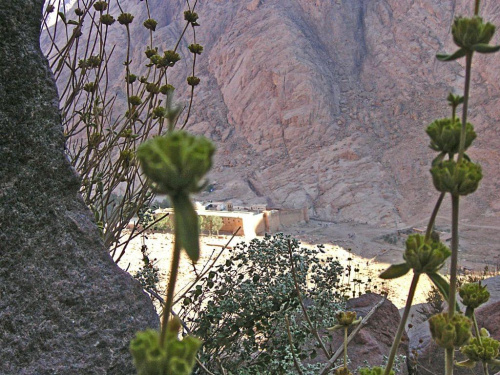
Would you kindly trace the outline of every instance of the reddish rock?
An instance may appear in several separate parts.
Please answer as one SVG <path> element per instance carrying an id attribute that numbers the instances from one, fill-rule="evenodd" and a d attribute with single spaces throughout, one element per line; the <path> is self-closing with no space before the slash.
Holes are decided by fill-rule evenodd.
<path id="1" fill-rule="evenodd" d="M 483 327 L 487 329 L 492 337 L 500 341 L 500 301 L 486 305 L 478 310 L 476 316 L 478 323 L 479 327 Z"/>
<path id="2" fill-rule="evenodd" d="M 350 368 L 355 369 L 359 367 L 364 367 L 367 363 L 372 366 L 380 366 L 384 361 L 384 356 L 388 356 L 392 345 L 393 337 L 394 337 L 400 321 L 400 316 L 397 308 L 387 299 L 369 319 L 367 324 L 360 330 L 349 344 L 348 349 L 348 356 L 351 361 Z M 369 293 L 348 301 L 346 309 L 349 311 L 356 311 L 358 317 L 365 317 L 370 311 L 383 297 L 376 294 Z M 408 338 L 405 334 L 401 343 L 398 355 L 406 356 L 408 351 Z M 337 348 L 341 346 L 343 342 L 343 333 L 337 331 L 334 336 L 334 343 L 333 347 Z M 406 363 L 402 363 L 400 374 L 407 374 Z M 340 357 L 338 364 L 342 364 L 342 357 Z"/>
<path id="3" fill-rule="evenodd" d="M 455 50 L 449 30 L 454 16 L 473 13 L 471 1 L 350 0 L 346 1 L 318 0 L 219 0 L 198 2 L 196 10 L 200 15 L 197 41 L 206 47 L 197 61 L 197 71 L 203 83 L 197 87 L 193 113 L 188 128 L 216 140 L 219 151 L 212 177 L 221 187 L 209 196 L 215 200 L 234 198 L 245 204 L 262 203 L 286 207 L 310 207 L 312 216 L 333 220 L 351 220 L 376 224 L 413 223 L 428 217 L 436 200 L 427 194 L 434 192 L 428 170 L 434 156 L 423 128 L 433 119 L 450 115 L 445 98 L 450 90 L 463 91 L 463 62 L 440 63 L 435 59 L 435 53 Z M 468 154 L 482 165 L 485 178 L 474 198 L 465 200 L 460 213 L 491 218 L 500 217 L 500 199 L 497 193 L 500 140 L 497 123 L 500 116 L 500 54 L 475 56 L 470 118 L 478 131 L 478 139 Z M 184 0 L 150 0 L 149 5 L 158 21 L 153 43 L 161 50 L 171 49 L 183 26 Z M 130 26 L 133 37 L 132 70 L 139 75 L 146 61 L 143 50 L 150 36 L 139 21 Z M 184 81 L 190 66 L 190 58 L 184 46 L 180 51 L 185 59 L 177 64 L 168 80 L 178 87 L 176 94 L 184 100 L 189 90 Z M 125 72 L 125 48 L 115 48 L 110 68 L 121 85 Z M 143 2 L 126 2 L 121 6 L 135 15 L 137 20 L 148 19 Z M 489 20 L 499 20 L 500 10 L 495 1 L 485 1 L 480 12 Z M 108 41 L 120 45 L 125 38 L 125 29 L 115 24 L 110 30 Z M 243 161 L 229 168 L 216 168 L 228 163 L 227 155 L 242 155 Z M 263 187 L 264 196 L 257 195 L 247 183 L 249 175 Z M 113 90 L 124 93 L 110 76 Z M 114 2 L 109 11 L 115 15 L 119 12 Z"/>

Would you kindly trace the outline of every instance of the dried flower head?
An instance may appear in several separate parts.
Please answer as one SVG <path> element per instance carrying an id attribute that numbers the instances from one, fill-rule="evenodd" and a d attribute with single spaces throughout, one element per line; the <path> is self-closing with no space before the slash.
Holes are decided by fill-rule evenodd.
<path id="1" fill-rule="evenodd" d="M 189 10 L 184 12 L 184 19 L 188 22 L 189 22 L 194 26 L 199 26 L 199 24 L 197 22 L 198 18 L 198 14 L 195 12 Z"/>
<path id="2" fill-rule="evenodd" d="M 466 283 L 459 288 L 459 294 L 462 299 L 463 304 L 468 308 L 475 309 L 489 300 L 490 294 L 486 287 L 481 285 L 480 283 Z"/>
<path id="3" fill-rule="evenodd" d="M 146 28 L 152 31 L 156 31 L 157 21 L 151 18 L 149 19 L 147 19 L 143 24 Z"/>
<path id="4" fill-rule="evenodd" d="M 194 367 L 196 354 L 201 344 L 200 340 L 192 336 L 186 336 L 181 339 L 178 338 L 178 333 L 175 329 L 173 321 L 170 321 L 164 346 L 160 344 L 159 332 L 153 330 L 148 330 L 137 333 L 135 338 L 131 342 L 130 347 L 130 351 L 134 359 L 134 364 L 139 375 L 175 374 L 176 375 L 189 375 Z"/>
<path id="5" fill-rule="evenodd" d="M 95 82 L 90 82 L 86 84 L 85 84 L 83 88 L 86 92 L 93 93 L 97 90 L 97 84 L 96 86 Z"/>
<path id="6" fill-rule="evenodd" d="M 445 261 L 451 254 L 451 250 L 441 242 L 425 241 L 425 236 L 418 234 L 414 234 L 409 236 L 406 242 L 406 249 L 403 257 L 409 267 L 413 269 L 417 273 L 435 273 L 441 269 Z"/>
<path id="7" fill-rule="evenodd" d="M 203 46 L 202 46 L 199 44 L 190 44 L 188 47 L 191 53 L 200 55 L 201 54 L 203 50 Z"/>
<path id="8" fill-rule="evenodd" d="M 118 17 L 118 22 L 123 25 L 127 25 L 133 22 L 134 17 L 132 14 L 128 13 L 121 13 Z"/>
<path id="9" fill-rule="evenodd" d="M 449 160 L 437 163 L 430 170 L 435 188 L 441 192 L 447 192 L 456 195 L 467 195 L 472 193 L 477 190 L 479 183 L 482 178 L 482 171 L 481 166 L 465 159 L 462 159 L 459 164 L 454 160 Z"/>
<path id="10" fill-rule="evenodd" d="M 148 46 L 145 52 L 147 58 L 152 58 L 150 57 L 154 56 L 158 54 L 158 49 L 157 47 L 153 49 Z"/>
<path id="11" fill-rule="evenodd" d="M 100 22 L 105 25 L 108 26 L 112 25 L 115 21 L 115 19 L 112 15 L 108 14 L 102 14 L 100 18 Z"/>
<path id="12" fill-rule="evenodd" d="M 450 319 L 447 312 L 432 316 L 429 320 L 431 334 L 437 345 L 449 349 L 457 348 L 467 343 L 471 336 L 470 330 L 472 323 L 470 319 L 460 314 L 456 314 Z"/>
<path id="13" fill-rule="evenodd" d="M 215 151 L 213 144 L 206 138 L 191 135 L 183 131 L 173 131 L 164 136 L 156 137 L 141 144 L 138 150 L 138 156 L 145 174 L 151 179 L 157 192 L 170 195 L 176 195 L 180 193 L 190 193 L 199 192 L 203 187 L 202 180 L 212 165 L 212 157 Z"/>
<path id="14" fill-rule="evenodd" d="M 473 18 L 459 17 L 455 18 L 452 28 L 453 39 L 456 45 L 468 51 L 472 51 L 477 44 L 488 44 L 491 40 L 495 32 L 495 26 L 488 22 L 484 23 L 482 18 L 478 16 L 471 17 Z"/>
<path id="15" fill-rule="evenodd" d="M 146 86 L 146 91 L 147 91 L 152 94 L 158 94 L 160 90 L 158 84 L 152 83 L 148 83 Z"/>
<path id="16" fill-rule="evenodd" d="M 96 1 L 94 4 L 94 9 L 97 11 L 102 12 L 106 10 L 108 6 L 109 5 L 105 2 L 107 1 Z"/>
<path id="17" fill-rule="evenodd" d="M 137 76 L 133 74 L 129 74 L 125 77 L 125 81 L 129 84 L 131 84 L 135 82 L 137 78 Z"/>
<path id="18" fill-rule="evenodd" d="M 166 117 L 167 113 L 167 111 L 165 107 L 162 107 L 160 106 L 153 109 L 153 118 L 162 118 Z"/>
<path id="19" fill-rule="evenodd" d="M 159 68 L 164 67 L 173 67 L 177 61 L 178 62 L 181 59 L 179 54 L 171 50 L 166 50 L 168 51 L 165 51 L 163 56 L 159 61 L 157 64 Z M 153 59 L 150 60 L 153 62 Z"/>
<path id="20" fill-rule="evenodd" d="M 187 76 L 187 81 L 188 85 L 195 87 L 196 86 L 200 83 L 200 78 L 199 78 L 195 76 L 189 76 L 188 78 Z"/>
<path id="21" fill-rule="evenodd" d="M 175 88 L 174 86 L 170 84 L 167 84 L 160 87 L 160 92 L 165 95 L 167 95 L 171 93 L 175 90 Z"/>
<path id="22" fill-rule="evenodd" d="M 499 356 L 499 352 L 500 342 L 490 337 L 481 337 L 481 342 L 476 338 L 472 338 L 470 342 L 466 345 L 461 348 L 461 352 L 466 355 L 468 359 L 474 362 L 487 362 L 491 361 L 495 359 Z"/>
<path id="23" fill-rule="evenodd" d="M 142 103 L 142 99 L 138 96 L 130 96 L 128 100 L 128 101 L 131 105 L 136 106 L 140 105 Z"/>
<path id="24" fill-rule="evenodd" d="M 459 149 L 461 130 L 461 123 L 458 118 L 454 121 L 450 118 L 437 119 L 429 125 L 426 130 L 427 133 L 431 139 L 430 148 L 436 151 L 448 154 L 453 154 L 458 153 Z M 472 141 L 477 137 L 472 124 L 468 123 L 467 122 L 466 128 L 465 150 L 470 146 Z"/>

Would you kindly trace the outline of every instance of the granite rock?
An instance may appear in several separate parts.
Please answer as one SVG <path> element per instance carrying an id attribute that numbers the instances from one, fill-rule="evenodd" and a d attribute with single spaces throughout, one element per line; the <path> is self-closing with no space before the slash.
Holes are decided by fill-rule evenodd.
<path id="1" fill-rule="evenodd" d="M 116 266 L 104 247 L 97 227 L 78 193 L 80 182 L 64 155 L 64 143 L 56 89 L 53 77 L 39 47 L 40 24 L 43 1 L 14 0 L 0 3 L 0 134 L 0 292 L 0 374 L 133 374 L 134 370 L 127 346 L 136 331 L 159 326 L 159 321 L 151 302 L 138 283 Z"/>
<path id="2" fill-rule="evenodd" d="M 401 319 L 397 308 L 389 300 L 385 300 L 355 336 L 348 346 L 348 355 L 350 362 L 349 368 L 352 370 L 359 367 L 374 366 L 381 366 L 384 362 L 384 357 L 388 357 L 394 337 Z M 380 300 L 383 296 L 371 293 L 369 293 L 357 298 L 352 299 L 347 302 L 346 311 L 355 311 L 358 317 L 365 317 L 370 311 Z M 408 374 L 406 362 L 406 358 L 408 350 L 408 337 L 404 333 L 398 353 L 399 356 L 405 356 L 405 358 L 400 364 L 400 374 Z M 333 346 L 335 349 L 341 346 L 343 342 L 343 332 L 341 330 L 333 332 Z M 326 361 L 320 353 L 317 362 Z M 338 365 L 342 363 L 342 358 L 336 364 Z M 354 329 L 350 328 L 349 332 Z"/>

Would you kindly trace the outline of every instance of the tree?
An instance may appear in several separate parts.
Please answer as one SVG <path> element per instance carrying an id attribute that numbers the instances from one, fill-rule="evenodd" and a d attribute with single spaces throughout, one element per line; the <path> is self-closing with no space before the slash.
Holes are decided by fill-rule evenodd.
<path id="1" fill-rule="evenodd" d="M 145 327 L 158 327 L 159 321 L 152 305 L 138 284 L 113 263 L 99 238 L 99 234 L 89 211 L 78 194 L 80 182 L 64 155 L 64 140 L 55 84 L 39 45 L 40 17 L 43 0 L 14 0 L 0 2 L 0 135 L 0 259 L 0 374 L 95 373 L 121 374 L 133 372 L 128 343 L 134 332 Z"/>

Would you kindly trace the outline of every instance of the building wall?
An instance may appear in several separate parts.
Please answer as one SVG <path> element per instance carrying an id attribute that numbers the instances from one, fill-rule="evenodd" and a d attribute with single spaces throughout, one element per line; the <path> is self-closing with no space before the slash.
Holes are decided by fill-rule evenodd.
<path id="1" fill-rule="evenodd" d="M 280 220 L 280 224 L 283 226 L 287 226 L 295 224 L 299 222 L 307 222 L 308 220 L 303 209 L 283 209 L 285 210 L 280 210 L 278 211 Z"/>
<path id="2" fill-rule="evenodd" d="M 239 232 L 238 235 L 244 235 L 243 229 L 243 219 L 239 217 L 226 217 L 222 216 L 223 222 L 223 226 L 220 231 L 231 233 L 234 233 L 240 226 L 241 228 Z M 209 213 L 207 212 L 203 214 L 208 217 Z"/>
<path id="3" fill-rule="evenodd" d="M 294 209 L 272 210 L 266 211 L 264 212 L 265 218 L 265 231 L 269 233 L 275 233 L 279 231 L 284 227 L 288 226 L 302 222 L 308 222 L 309 220 L 307 208 L 303 209 Z"/>
<path id="4" fill-rule="evenodd" d="M 267 210 L 259 213 L 244 211 L 223 211 L 199 210 L 197 214 L 205 216 L 217 216 L 221 217 L 223 221 L 223 225 L 219 232 L 231 234 L 241 227 L 237 235 L 244 236 L 246 240 L 250 240 L 259 235 L 263 235 L 266 233 L 272 234 L 280 231 L 285 227 L 302 222 L 308 222 L 309 220 L 307 207 L 303 209 L 293 209 Z"/>

